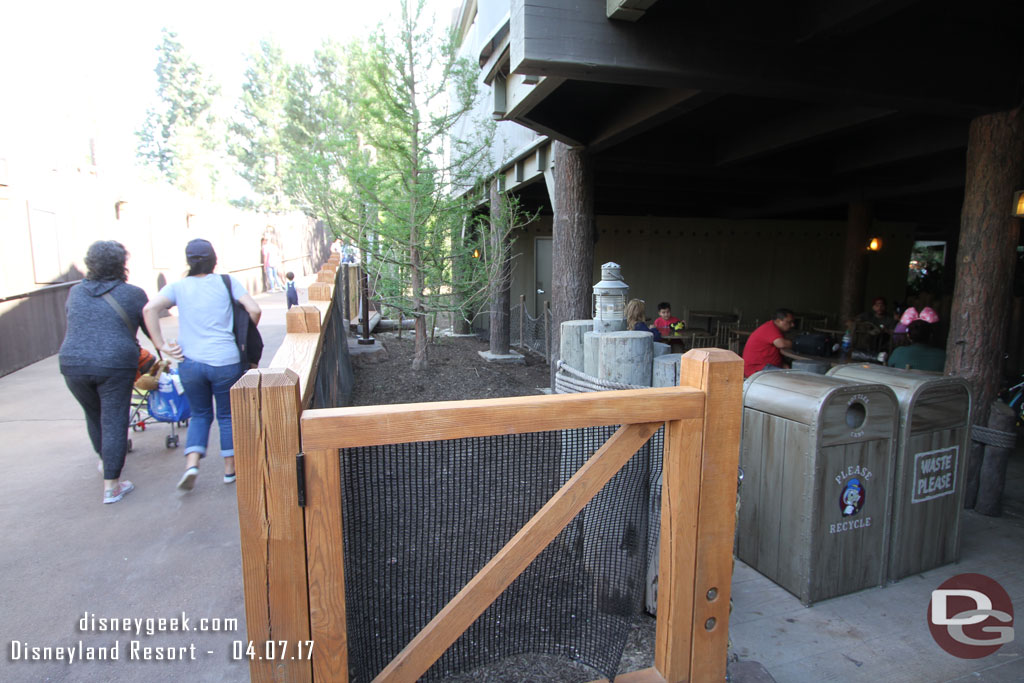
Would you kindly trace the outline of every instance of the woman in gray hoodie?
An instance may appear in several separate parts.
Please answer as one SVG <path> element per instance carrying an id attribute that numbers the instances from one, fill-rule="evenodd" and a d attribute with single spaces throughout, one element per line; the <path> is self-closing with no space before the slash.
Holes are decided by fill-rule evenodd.
<path id="1" fill-rule="evenodd" d="M 141 288 L 127 284 L 127 250 L 117 241 L 98 241 L 90 246 L 84 260 L 88 271 L 85 279 L 70 289 L 66 307 L 68 321 L 66 335 L 59 352 L 60 370 L 69 389 L 82 407 L 93 448 L 100 457 L 104 481 L 104 504 L 119 502 L 135 486 L 129 481 L 119 479 L 127 450 L 127 437 L 132 389 L 139 363 L 139 347 L 136 337 L 148 297 Z"/>

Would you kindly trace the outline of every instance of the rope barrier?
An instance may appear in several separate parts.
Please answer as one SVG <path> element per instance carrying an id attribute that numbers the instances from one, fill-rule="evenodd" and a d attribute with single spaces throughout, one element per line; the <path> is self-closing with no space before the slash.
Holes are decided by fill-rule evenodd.
<path id="1" fill-rule="evenodd" d="M 1016 446 L 1017 435 L 1012 432 L 1007 432 L 977 425 L 972 426 L 971 436 L 972 440 L 984 444 L 996 447 L 1012 449 Z"/>
<path id="2" fill-rule="evenodd" d="M 641 385 L 636 385 L 607 381 L 586 374 L 568 365 L 564 361 L 558 360 L 555 381 L 555 393 L 579 393 L 597 391 L 619 390 L 649 388 Z"/>

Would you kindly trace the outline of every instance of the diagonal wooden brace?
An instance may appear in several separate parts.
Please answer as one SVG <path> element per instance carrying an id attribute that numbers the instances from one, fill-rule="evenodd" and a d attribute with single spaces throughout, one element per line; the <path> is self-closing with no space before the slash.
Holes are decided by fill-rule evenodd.
<path id="1" fill-rule="evenodd" d="M 529 565 L 557 535 L 612 478 L 664 423 L 654 422 L 622 426 L 576 473 L 409 643 L 376 677 L 375 681 L 411 681 L 419 679 L 434 663 Z"/>

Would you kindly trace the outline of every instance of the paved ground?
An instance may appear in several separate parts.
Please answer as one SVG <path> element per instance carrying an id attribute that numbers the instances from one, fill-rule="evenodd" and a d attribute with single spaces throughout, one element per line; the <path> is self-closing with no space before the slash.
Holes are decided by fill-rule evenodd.
<path id="1" fill-rule="evenodd" d="M 248 663 L 236 659 L 235 643 L 246 640 L 235 486 L 222 484 L 216 424 L 211 434 L 210 453 L 203 463 L 194 492 L 179 496 L 175 486 L 185 466 L 181 448 L 166 449 L 169 424 L 158 423 L 132 436 L 134 446 L 122 474 L 138 487 L 119 504 L 101 505 L 102 486 L 80 408 L 64 386 L 55 356 L 0 379 L 0 466 L 5 474 L 4 496 L 0 496 L 0 636 L 5 654 L 0 660 L 0 681 L 248 681 Z M 118 646 L 118 662 L 86 661 L 69 663 L 23 660 L 36 647 L 78 646 L 80 640 L 85 648 Z M 284 336 L 284 293 L 256 297 L 265 313 L 260 326 L 266 345 L 264 361 L 270 361 Z M 131 661 L 133 644 L 141 648 L 195 648 L 185 652 L 186 661 L 168 661 L 181 650 L 150 651 L 152 659 Z M 129 631 L 82 619 L 87 616 L 99 619 L 126 618 L 144 620 Z M 145 621 L 180 618 L 186 616 L 188 632 L 180 624 Z M 166 318 L 165 330 L 174 329 L 176 319 Z"/>
<path id="2" fill-rule="evenodd" d="M 245 634 L 235 487 L 222 484 L 215 445 L 203 467 L 195 491 L 182 497 L 174 487 L 184 467 L 180 449 L 164 448 L 169 426 L 161 423 L 135 436 L 125 473 L 138 488 L 117 505 L 100 505 L 101 486 L 80 410 L 64 386 L 54 356 L 0 379 L 0 463 L 6 476 L 0 503 L 0 628 L 0 681 L 247 681 L 248 664 L 233 657 Z M 956 573 L 981 572 L 1000 582 L 1018 606 L 1024 606 L 1024 504 L 1024 453 L 1019 448 L 1013 460 L 1010 483 L 1011 515 L 996 520 L 965 512 L 963 558 L 958 565 L 937 569 L 881 589 L 868 590 L 803 608 L 796 598 L 737 562 L 731 634 L 735 651 L 745 663 L 758 662 L 779 682 L 856 681 L 1024 681 L 1024 637 L 1006 645 L 998 653 L 979 660 L 956 659 L 942 651 L 931 639 L 924 619 L 931 590 Z M 118 646 L 119 662 L 51 662 L 23 660 L 32 648 L 79 646 L 86 648 Z M 284 335 L 284 294 L 259 296 L 264 312 L 265 359 L 269 361 Z M 179 655 L 181 650 L 150 651 L 151 660 L 131 660 L 134 642 L 142 658 L 146 648 L 185 648 L 186 661 L 156 660 L 157 655 Z M 749 666 L 736 670 L 736 681 L 767 680 Z M 92 618 L 132 620 L 130 624 L 102 624 Z M 169 620 L 185 616 L 189 630 Z"/>
<path id="3" fill-rule="evenodd" d="M 981 573 L 1000 582 L 1019 611 L 1024 604 L 1024 522 L 1019 518 L 988 518 L 967 510 L 962 519 L 964 535 L 961 562 L 898 581 L 884 588 L 870 589 L 803 607 L 798 599 L 739 561 L 733 579 L 734 608 L 730 632 L 735 652 L 742 660 L 759 661 L 778 683 L 814 683 L 829 681 L 876 683 L 889 682 L 927 683 L 949 681 L 1024 682 L 1024 637 L 1002 647 L 997 653 L 981 659 L 959 659 L 942 651 L 932 638 L 925 620 L 931 592 L 950 577 L 964 573 Z M 1015 495 L 1024 496 L 1020 464 L 1024 454 L 1017 452 Z"/>

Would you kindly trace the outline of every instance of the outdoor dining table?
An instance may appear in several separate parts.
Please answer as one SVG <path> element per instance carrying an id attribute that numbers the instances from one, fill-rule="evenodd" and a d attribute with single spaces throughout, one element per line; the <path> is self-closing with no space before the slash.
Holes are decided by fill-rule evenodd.
<path id="1" fill-rule="evenodd" d="M 798 353 L 788 349 L 780 349 L 781 355 L 791 360 L 807 361 L 816 363 L 825 364 L 831 367 L 853 363 L 868 363 L 879 364 L 877 360 L 873 359 L 855 359 L 849 354 L 842 354 L 834 356 L 822 356 Z"/>
<path id="2" fill-rule="evenodd" d="M 686 340 L 690 335 L 686 333 L 668 333 L 662 332 L 661 337 L 662 342 L 669 344 L 671 353 L 682 353 L 686 351 Z"/>
<path id="3" fill-rule="evenodd" d="M 716 319 L 732 319 L 736 317 L 736 314 L 732 312 L 718 311 L 708 311 L 689 311 L 688 314 L 691 318 L 695 317 L 707 319 L 707 332 L 713 332 L 713 324 Z"/>

